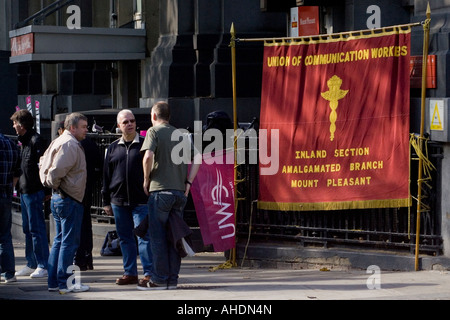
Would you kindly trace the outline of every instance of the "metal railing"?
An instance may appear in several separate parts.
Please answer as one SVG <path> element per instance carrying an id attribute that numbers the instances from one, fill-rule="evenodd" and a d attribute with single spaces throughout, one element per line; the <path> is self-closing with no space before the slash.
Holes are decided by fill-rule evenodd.
<path id="1" fill-rule="evenodd" d="M 58 0 L 32 15 L 24 20 L 19 22 L 14 25 L 14 29 L 18 29 L 26 26 L 31 20 L 33 24 L 33 25 L 37 25 L 42 24 L 42 23 L 46 17 L 66 6 L 75 0 Z"/>
<path id="2" fill-rule="evenodd" d="M 239 241 L 244 243 L 249 241 L 256 242 L 287 243 L 305 246 L 338 247 L 383 249 L 415 252 L 416 202 L 409 208 L 392 208 L 322 211 L 305 211 L 293 212 L 265 210 L 257 209 L 258 189 L 258 165 L 240 165 L 239 170 L 239 179 L 245 180 L 237 186 L 238 194 L 246 200 L 239 201 L 237 212 L 237 233 Z M 428 197 L 426 201 L 431 210 L 422 213 L 421 218 L 420 240 L 419 252 L 434 255 L 442 254 L 442 242 L 440 222 L 441 215 L 437 207 L 439 196 L 437 184 L 440 180 L 440 176 L 442 153 L 442 147 L 436 143 L 428 142 L 428 148 L 431 156 L 431 160 L 437 169 L 433 174 L 432 181 L 425 191 Z M 410 182 L 412 195 L 417 194 L 417 163 L 413 160 L 411 164 L 411 173 Z"/>
<path id="3" fill-rule="evenodd" d="M 91 213 L 91 217 L 97 222 L 115 223 L 114 217 L 106 215 L 103 209 L 101 192 L 102 186 L 102 178 L 97 179 L 92 187 L 92 196 Z M 120 134 L 99 134 L 91 133 L 87 135 L 96 143 L 101 155 L 104 156 L 107 148 L 114 141 L 120 138 Z"/>
<path id="4" fill-rule="evenodd" d="M 253 242 L 287 243 L 304 246 L 337 247 L 382 249 L 414 252 L 415 246 L 416 202 L 409 208 L 393 208 L 299 212 L 285 212 L 257 209 L 259 186 L 259 169 L 257 164 L 238 165 L 238 178 L 244 180 L 236 186 L 239 200 L 237 210 L 237 231 L 238 241 L 247 242 L 249 238 Z M 441 215 L 437 207 L 440 196 L 437 186 L 440 179 L 442 148 L 438 143 L 428 142 L 429 153 L 432 161 L 436 168 L 429 190 L 424 190 L 428 196 L 426 200 L 430 210 L 422 214 L 421 220 L 420 245 L 419 250 L 423 253 L 435 255 L 442 255 L 442 243 L 440 219 Z M 101 196 L 101 178 L 93 185 L 91 214 L 93 221 L 107 223 L 114 223 L 114 218 L 105 215 L 102 207 Z M 102 155 L 111 142 L 118 138 L 116 134 L 90 134 L 91 138 L 97 143 Z M 185 219 L 191 227 L 199 227 L 192 199 L 189 197 L 185 210 Z M 411 160 L 411 195 L 417 194 L 417 163 Z M 15 206 L 20 206 L 20 199 L 14 198 Z"/>
<path id="5" fill-rule="evenodd" d="M 18 212 L 20 209 L 20 196 L 16 193 L 15 189 L 14 192 L 12 204 L 13 209 L 17 210 Z M 18 144 L 18 137 L 15 135 L 7 135 L 5 134 L 6 137 L 13 141 L 17 144 Z"/>

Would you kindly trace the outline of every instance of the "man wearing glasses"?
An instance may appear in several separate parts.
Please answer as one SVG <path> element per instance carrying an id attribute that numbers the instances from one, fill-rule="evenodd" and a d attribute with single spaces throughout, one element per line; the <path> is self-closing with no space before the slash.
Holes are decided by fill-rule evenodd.
<path id="1" fill-rule="evenodd" d="M 151 275 L 152 263 L 152 257 L 148 232 L 144 238 L 138 237 L 137 246 L 133 231 L 144 219 L 148 214 L 148 198 L 142 187 L 144 180 L 143 173 L 141 149 L 144 140 L 136 131 L 136 120 L 131 110 L 125 109 L 119 112 L 117 116 L 117 125 L 122 133 L 122 137 L 112 143 L 107 149 L 104 161 L 102 197 L 104 209 L 107 215 L 114 215 L 117 233 L 120 239 L 120 245 L 123 257 L 124 275 L 116 280 L 117 285 L 138 284 L 137 257 L 138 251 L 144 272 L 143 280 L 148 281 Z"/>

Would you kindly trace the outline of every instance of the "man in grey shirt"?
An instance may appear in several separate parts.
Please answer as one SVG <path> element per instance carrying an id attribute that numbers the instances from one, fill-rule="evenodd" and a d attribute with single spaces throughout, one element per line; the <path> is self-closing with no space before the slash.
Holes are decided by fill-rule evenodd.
<path id="1" fill-rule="evenodd" d="M 172 135 L 177 129 L 169 124 L 170 114 L 169 104 L 162 102 L 158 102 L 152 107 L 151 114 L 152 127 L 147 132 L 141 151 L 145 152 L 143 161 L 144 177 L 144 190 L 149 195 L 149 227 L 151 247 L 153 258 L 153 272 L 150 280 L 139 284 L 137 288 L 141 290 L 162 289 L 176 289 L 178 281 L 178 276 L 181 264 L 181 257 L 172 245 L 168 243 L 166 232 L 169 215 L 175 214 L 183 218 L 183 212 L 191 185 L 198 171 L 202 158 L 201 153 L 196 153 L 193 163 L 189 172 L 187 162 L 173 161 L 172 156 L 172 150 L 180 143 L 186 143 L 184 150 L 192 150 L 189 139 L 184 139 L 180 141 L 172 141 Z"/>

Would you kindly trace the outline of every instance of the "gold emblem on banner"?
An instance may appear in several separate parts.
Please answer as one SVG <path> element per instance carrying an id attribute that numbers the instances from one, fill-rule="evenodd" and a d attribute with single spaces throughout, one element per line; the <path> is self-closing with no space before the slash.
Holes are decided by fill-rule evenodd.
<path id="1" fill-rule="evenodd" d="M 330 122 L 330 141 L 334 141 L 334 134 L 336 130 L 337 110 L 339 100 L 345 97 L 349 90 L 341 90 L 340 88 L 342 84 L 342 79 L 335 75 L 329 79 L 327 83 L 329 90 L 320 94 L 325 100 L 329 101 L 329 105 L 331 109 L 330 118 L 329 116 Z"/>

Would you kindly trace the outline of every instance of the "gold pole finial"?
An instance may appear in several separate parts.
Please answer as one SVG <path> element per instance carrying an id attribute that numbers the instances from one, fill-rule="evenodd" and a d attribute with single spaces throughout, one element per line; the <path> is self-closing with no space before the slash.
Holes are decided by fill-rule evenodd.
<path id="1" fill-rule="evenodd" d="M 231 37 L 230 39 L 230 43 L 229 47 L 234 48 L 235 48 L 236 39 L 235 36 L 235 32 L 234 23 L 231 24 L 230 33 Z"/>
<path id="2" fill-rule="evenodd" d="M 431 11 L 429 2 L 428 1 L 427 6 L 426 15 L 427 19 L 430 19 L 431 17 Z"/>

